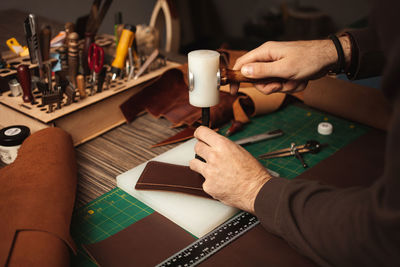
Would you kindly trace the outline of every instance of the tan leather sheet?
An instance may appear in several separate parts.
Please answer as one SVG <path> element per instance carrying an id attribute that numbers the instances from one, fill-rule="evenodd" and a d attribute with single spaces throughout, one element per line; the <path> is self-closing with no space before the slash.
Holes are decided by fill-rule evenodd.
<path id="1" fill-rule="evenodd" d="M 19 151 L 17 159 L 12 164 L 0 169 L 0 266 L 54 266 L 69 266 L 69 248 L 75 249 L 74 243 L 69 233 L 71 216 L 73 211 L 77 181 L 77 170 L 73 145 L 71 137 L 61 129 L 55 128 L 48 128 L 37 132 L 25 140 Z"/>
<path id="2" fill-rule="evenodd" d="M 310 106 L 330 113 L 339 116 L 383 130 L 386 130 L 391 116 L 391 106 L 383 94 L 381 90 L 376 89 L 333 78 L 327 76 L 314 81 L 310 81 L 306 89 L 297 96 L 304 101 L 304 103 Z"/>

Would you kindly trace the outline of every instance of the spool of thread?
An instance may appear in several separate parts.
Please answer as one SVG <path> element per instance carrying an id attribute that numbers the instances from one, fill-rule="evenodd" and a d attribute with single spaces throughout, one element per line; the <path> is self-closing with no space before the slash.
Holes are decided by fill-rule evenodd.
<path id="1" fill-rule="evenodd" d="M 8 164 L 12 163 L 16 159 L 18 152 L 19 148 L 23 142 L 30 134 L 30 130 L 28 127 L 20 125 L 14 125 L 16 126 L 11 126 L 4 128 L 0 130 L 0 158 L 4 163 Z"/>
<path id="2" fill-rule="evenodd" d="M 188 59 L 189 79 L 193 79 L 190 86 L 189 97 L 189 101 L 191 105 L 198 107 L 210 107 L 219 104 L 219 95 L 217 75 L 219 68 L 219 59 L 220 55 L 218 52 L 211 50 L 196 50 L 188 53 Z"/>
<path id="3" fill-rule="evenodd" d="M 321 122 L 320 124 L 319 122 L 318 128 L 317 130 L 319 134 L 324 135 L 328 135 L 332 134 L 333 130 L 333 127 L 331 123 L 327 122 Z"/>
<path id="4" fill-rule="evenodd" d="M 9 84 L 10 92 L 11 90 L 11 95 L 14 97 L 16 97 L 22 94 L 22 89 L 20 83 L 15 79 L 11 79 L 13 80 L 10 80 L 8 84 Z"/>

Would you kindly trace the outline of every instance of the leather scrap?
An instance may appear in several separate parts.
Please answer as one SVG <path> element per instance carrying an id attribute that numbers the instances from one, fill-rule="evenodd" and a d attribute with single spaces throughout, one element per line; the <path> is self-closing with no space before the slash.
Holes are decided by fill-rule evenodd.
<path id="1" fill-rule="evenodd" d="M 69 249 L 75 252 L 76 248 L 69 232 L 75 197 L 77 181 L 77 169 L 73 145 L 71 136 L 59 128 L 47 128 L 33 134 L 25 140 L 19 150 L 17 159 L 11 164 L 0 170 L 0 266 L 69 266 Z"/>
<path id="2" fill-rule="evenodd" d="M 155 144 L 150 147 L 156 147 L 171 144 L 182 141 L 187 140 L 193 137 L 195 129 L 194 127 L 189 126 L 176 134 L 170 137 L 159 143 Z"/>
<path id="3" fill-rule="evenodd" d="M 188 166 L 184 166 L 161 162 L 155 161 L 149 161 L 138 180 L 134 189 L 141 190 L 155 190 L 170 191 L 184 193 L 207 198 L 214 199 L 203 190 L 202 185 L 205 179 L 198 173 L 191 170 Z"/>
<path id="4" fill-rule="evenodd" d="M 92 244 L 88 244 L 83 246 L 94 261 L 99 265 L 103 267 L 132 266 L 154 266 L 193 242 L 195 238 L 174 223 L 158 213 L 155 212 L 133 224 L 114 235 L 102 241 Z"/>
<path id="5" fill-rule="evenodd" d="M 170 121 L 175 128 L 184 125 L 192 125 L 201 119 L 201 109 L 193 106 L 189 104 L 188 86 L 184 79 L 184 72 L 180 69 L 169 69 L 148 86 L 124 102 L 120 107 L 127 121 L 130 122 L 134 120 L 138 114 L 145 110 L 157 118 L 163 117 Z M 232 104 L 235 98 L 228 93 L 220 92 L 220 103 L 211 108 L 211 126 L 217 127 L 229 121 L 233 117 L 232 108 Z"/>
<path id="6" fill-rule="evenodd" d="M 378 129 L 387 130 L 391 114 L 391 106 L 381 90 L 356 84 L 346 81 L 329 77 L 328 76 L 314 81 L 310 81 L 307 87 L 303 92 L 301 96 L 305 104 L 310 106 L 330 113 L 342 117 L 361 123 L 365 124 Z"/>

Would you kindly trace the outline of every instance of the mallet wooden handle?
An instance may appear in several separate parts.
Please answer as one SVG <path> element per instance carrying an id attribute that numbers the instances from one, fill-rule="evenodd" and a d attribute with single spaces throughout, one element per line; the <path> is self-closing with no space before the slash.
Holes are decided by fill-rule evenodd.
<path id="1" fill-rule="evenodd" d="M 243 75 L 240 70 L 222 69 L 221 70 L 221 85 L 224 85 L 232 83 L 240 83 L 244 82 L 251 83 L 263 83 L 280 82 L 284 82 L 288 80 L 281 78 L 277 77 L 273 77 L 260 79 L 256 79 L 248 78 Z"/>

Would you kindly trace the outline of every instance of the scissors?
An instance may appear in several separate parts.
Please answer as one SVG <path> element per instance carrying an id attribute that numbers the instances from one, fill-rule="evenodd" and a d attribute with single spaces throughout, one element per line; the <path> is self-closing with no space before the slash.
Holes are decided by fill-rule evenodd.
<path id="1" fill-rule="evenodd" d="M 94 43 L 92 43 L 89 48 L 88 55 L 88 64 L 90 69 L 92 73 L 91 86 L 91 95 L 95 94 L 94 93 L 94 89 L 97 79 L 98 75 L 102 69 L 103 68 L 104 58 L 104 52 L 103 48 Z"/>

